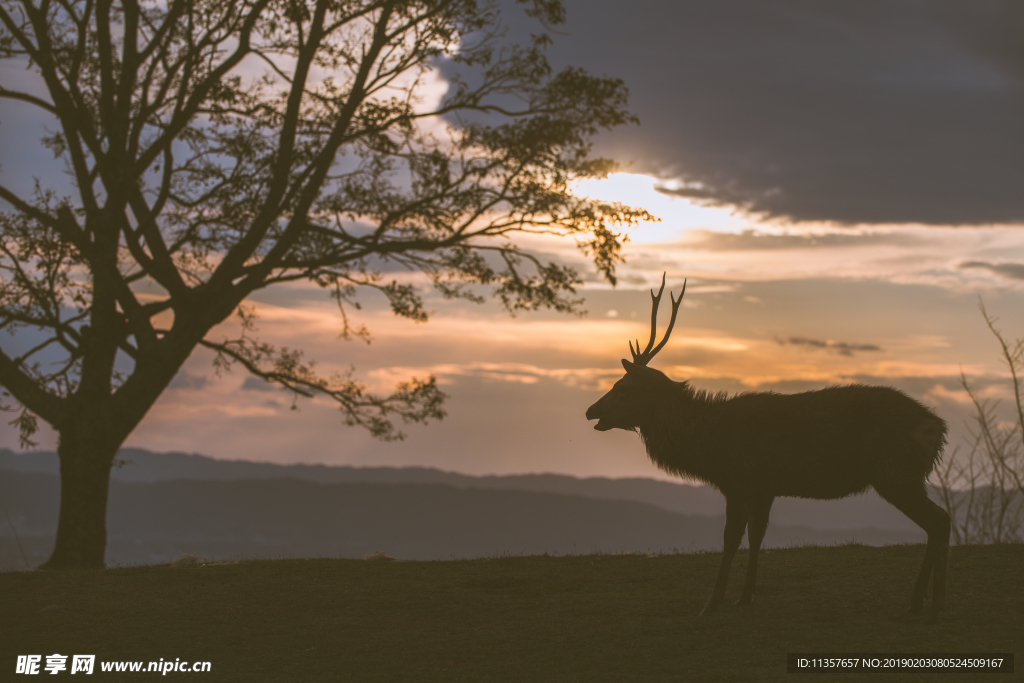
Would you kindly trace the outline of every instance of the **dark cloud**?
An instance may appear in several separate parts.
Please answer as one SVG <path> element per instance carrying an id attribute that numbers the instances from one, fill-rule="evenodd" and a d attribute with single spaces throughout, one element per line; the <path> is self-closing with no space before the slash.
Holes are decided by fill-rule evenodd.
<path id="1" fill-rule="evenodd" d="M 202 375 L 193 373 L 186 370 L 182 370 L 174 377 L 169 386 L 172 388 L 183 389 L 203 389 L 207 387 L 209 383 L 208 377 Z"/>
<path id="2" fill-rule="evenodd" d="M 854 352 L 873 351 L 882 351 L 881 347 L 871 344 L 852 344 L 844 342 L 839 342 L 831 340 L 823 340 L 799 337 L 791 337 L 784 339 L 779 337 L 775 337 L 775 341 L 781 345 L 792 345 L 805 346 L 833 351 L 844 356 L 852 356 Z"/>
<path id="3" fill-rule="evenodd" d="M 244 380 L 241 386 L 242 391 L 243 390 L 266 392 L 278 391 L 282 388 L 280 386 L 264 380 L 253 375 L 249 375 Z"/>
<path id="4" fill-rule="evenodd" d="M 632 170 L 683 180 L 686 195 L 796 219 L 873 223 L 980 224 L 1024 221 L 1024 125 L 1024 4 L 1016 0 L 863 0 L 856 2 L 793 0 L 731 0 L 666 2 L 601 0 L 566 0 L 569 22 L 550 50 L 553 61 L 624 79 L 631 92 L 631 105 L 642 125 L 610 133 L 599 142 L 598 151 L 633 164 Z"/>
<path id="5" fill-rule="evenodd" d="M 712 251 L 762 250 L 785 249 L 804 249 L 880 245 L 894 245 L 903 246 L 917 243 L 921 240 L 916 236 L 903 233 L 869 233 L 865 234 L 847 233 L 832 233 L 817 235 L 781 235 L 762 233 L 751 230 L 746 230 L 739 233 L 721 233 L 709 231 L 691 231 L 687 234 L 693 239 L 685 243 L 688 248 Z"/>
<path id="6" fill-rule="evenodd" d="M 981 261 L 968 261 L 960 264 L 960 268 L 964 269 L 971 268 L 977 268 L 986 269 L 999 275 L 1012 279 L 1024 280 L 1024 264 L 1018 263 L 992 263 Z"/>

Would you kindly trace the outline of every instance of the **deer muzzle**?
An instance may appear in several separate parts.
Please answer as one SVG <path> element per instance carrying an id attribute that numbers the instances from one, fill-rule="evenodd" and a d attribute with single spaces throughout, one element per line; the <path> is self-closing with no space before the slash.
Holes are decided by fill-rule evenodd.
<path id="1" fill-rule="evenodd" d="M 586 419 L 591 420 L 597 419 L 598 423 L 593 428 L 598 431 L 607 431 L 614 427 L 603 419 L 606 415 L 607 411 L 606 401 L 607 395 L 588 408 L 586 415 Z"/>

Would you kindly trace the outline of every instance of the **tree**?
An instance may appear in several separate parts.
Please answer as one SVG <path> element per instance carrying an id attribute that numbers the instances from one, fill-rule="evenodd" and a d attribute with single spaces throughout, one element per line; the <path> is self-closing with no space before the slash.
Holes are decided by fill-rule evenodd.
<path id="1" fill-rule="evenodd" d="M 1024 337 L 1010 342 L 996 326 L 998 320 L 987 312 L 982 302 L 979 307 L 989 330 L 999 343 L 1002 361 L 1010 372 L 1010 386 L 1014 412 L 1011 420 L 1000 419 L 997 401 L 982 398 L 961 371 L 961 384 L 971 401 L 974 411 L 968 425 L 970 447 L 965 458 L 957 458 L 957 450 L 934 473 L 939 494 L 953 522 L 952 533 L 956 544 L 1024 542 L 1024 407 L 1021 384 L 1024 373 Z"/>
<path id="2" fill-rule="evenodd" d="M 515 236 L 541 232 L 572 238 L 613 285 L 623 226 L 651 218 L 643 211 L 572 195 L 574 180 L 608 174 L 615 164 L 590 156 L 590 139 L 598 130 L 632 122 L 622 81 L 595 77 L 573 67 L 554 73 L 543 54 L 548 39 L 542 31 L 525 44 L 506 44 L 495 4 L 467 0 L 0 0 L 0 56 L 26 67 L 38 80 L 38 88 L 0 87 L 0 96 L 36 110 L 54 124 L 42 142 L 71 178 L 68 196 L 40 181 L 28 195 L 0 183 L 0 197 L 9 207 L 0 219 L 0 328 L 32 341 L 21 354 L 0 352 L 0 380 L 24 440 L 32 437 L 40 417 L 58 432 L 62 490 L 58 532 L 48 568 L 104 566 L 106 496 L 116 452 L 198 345 L 216 351 L 218 368 L 235 364 L 298 395 L 324 395 L 336 400 L 348 424 L 363 426 L 382 439 L 401 438 L 392 420 L 420 422 L 443 417 L 443 397 L 432 377 L 403 382 L 391 396 L 370 396 L 352 376 L 322 377 L 299 352 L 256 339 L 246 298 L 263 287 L 302 279 L 318 284 L 336 300 L 345 335 L 367 336 L 347 315 L 367 287 L 384 293 L 396 315 L 426 321 L 420 289 L 383 276 L 386 266 L 421 272 L 442 295 L 479 301 L 488 290 L 511 312 L 547 307 L 573 312 L 579 277 L 571 267 L 544 261 L 516 246 Z M 517 0 L 527 15 L 546 27 L 565 20 L 560 0 Z M 435 108 L 422 97 L 425 73 L 439 64 L 451 72 L 449 92 Z M 236 339 L 212 339 L 210 330 L 238 312 L 242 330 Z"/>

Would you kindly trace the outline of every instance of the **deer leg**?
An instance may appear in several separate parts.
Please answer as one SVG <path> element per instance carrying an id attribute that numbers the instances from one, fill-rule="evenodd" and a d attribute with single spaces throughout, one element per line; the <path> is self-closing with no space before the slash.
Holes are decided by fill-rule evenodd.
<path id="1" fill-rule="evenodd" d="M 929 539 L 928 548 L 933 552 L 932 561 L 934 565 L 932 584 L 932 598 L 930 614 L 930 620 L 936 620 L 939 612 L 944 608 L 946 593 L 946 582 L 949 551 L 949 541 L 951 522 L 948 513 L 924 495 L 925 509 L 929 510 L 929 515 L 932 525 L 928 532 Z"/>
<path id="2" fill-rule="evenodd" d="M 901 491 L 880 490 L 876 487 L 880 495 L 896 507 L 925 531 L 928 536 L 928 545 L 914 589 L 908 613 L 919 613 L 923 608 L 929 582 L 932 578 L 932 592 L 931 619 L 935 619 L 939 611 L 944 607 L 950 530 L 950 519 L 946 511 L 930 500 L 923 486 L 916 486 L 912 489 Z"/>
<path id="3" fill-rule="evenodd" d="M 747 530 L 749 549 L 749 558 L 746 573 L 746 578 L 743 591 L 737 604 L 750 604 L 756 591 L 756 578 L 758 554 L 767 528 L 770 510 L 775 498 L 769 498 L 754 501 L 751 506 Z"/>
<path id="4" fill-rule="evenodd" d="M 732 560 L 737 550 L 746 526 L 749 513 L 749 506 L 747 502 L 727 497 L 726 524 L 724 532 L 723 557 L 716 583 L 709 599 L 700 615 L 705 616 L 711 614 L 720 605 L 724 598 L 728 575 Z"/>

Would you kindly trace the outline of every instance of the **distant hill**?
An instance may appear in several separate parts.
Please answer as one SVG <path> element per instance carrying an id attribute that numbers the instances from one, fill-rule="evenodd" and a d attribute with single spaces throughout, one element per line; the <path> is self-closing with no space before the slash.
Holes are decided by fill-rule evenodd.
<path id="1" fill-rule="evenodd" d="M 289 478 L 320 483 L 440 484 L 460 489 L 483 489 L 569 495 L 596 499 L 640 502 L 683 515 L 723 516 L 725 511 L 724 498 L 714 488 L 642 478 L 577 478 L 565 475 L 539 474 L 492 476 L 471 476 L 422 467 L 391 468 L 385 467 L 360 468 L 345 466 L 306 465 L 282 465 L 244 461 L 218 460 L 199 455 L 179 453 L 154 453 L 140 449 L 122 449 L 118 458 L 126 464 L 112 472 L 113 481 L 129 483 L 148 483 L 185 479 L 220 481 Z M 772 524 L 795 525 L 821 530 L 854 531 L 866 528 L 901 532 L 908 539 L 924 539 L 923 532 L 902 514 L 872 491 L 866 494 L 836 501 L 818 501 L 783 498 L 776 501 L 771 514 Z M 59 469 L 56 453 L 50 452 L 17 453 L 0 448 L 0 469 L 26 473 L 57 474 Z"/>
<path id="2" fill-rule="evenodd" d="M 443 559 L 507 554 L 553 554 L 720 549 L 724 517 L 683 515 L 636 501 L 599 499 L 563 494 L 412 483 L 316 483 L 292 477 L 230 480 L 179 480 L 148 482 L 112 482 L 109 501 L 107 559 L 110 564 L 145 564 L 166 562 L 186 551 L 211 560 L 238 557 L 361 557 L 379 549 L 401 559 Z M 5 521 L 0 529 L 0 568 L 18 568 L 24 551 L 30 566 L 44 561 L 52 547 L 59 502 L 59 479 L 53 475 L 7 471 L 0 478 L 0 499 L 18 535 L 22 551 Z M 912 534 L 890 530 L 830 531 L 775 523 L 769 529 L 766 544 L 778 546 L 857 540 L 868 545 L 921 540 Z"/>

